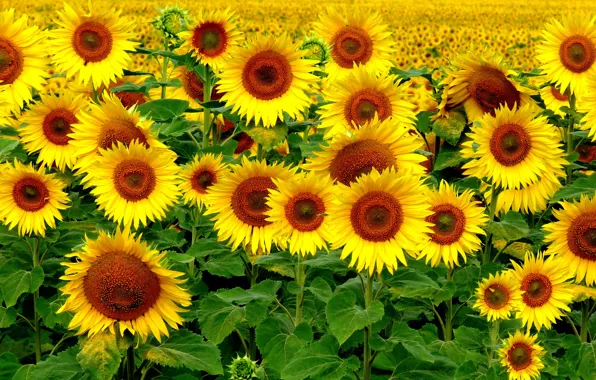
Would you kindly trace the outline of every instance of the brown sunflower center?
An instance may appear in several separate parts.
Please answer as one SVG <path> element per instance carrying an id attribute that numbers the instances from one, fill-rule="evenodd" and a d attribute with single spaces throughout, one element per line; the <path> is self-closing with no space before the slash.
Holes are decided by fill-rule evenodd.
<path id="1" fill-rule="evenodd" d="M 184 69 L 184 74 L 182 77 L 182 84 L 184 89 L 188 96 L 199 101 L 203 101 L 204 97 L 204 86 L 202 81 L 198 75 L 195 72 Z"/>
<path id="2" fill-rule="evenodd" d="M 433 214 L 426 218 L 427 221 L 434 224 L 433 229 L 432 240 L 438 244 L 443 245 L 449 245 L 459 240 L 464 231 L 465 221 L 465 216 L 461 210 L 450 204 L 441 204 L 433 208 Z"/>
<path id="3" fill-rule="evenodd" d="M 527 156 L 531 148 L 531 142 L 530 137 L 523 127 L 517 124 L 504 124 L 496 128 L 490 141 L 490 150 L 496 160 L 501 164 L 505 166 L 513 166 L 523 161 Z"/>
<path id="4" fill-rule="evenodd" d="M 569 70 L 575 73 L 581 73 L 586 71 L 592 67 L 596 59 L 596 48 L 592 40 L 584 36 L 576 35 L 567 38 L 561 45 L 559 51 L 559 56 L 562 64 Z"/>
<path id="5" fill-rule="evenodd" d="M 248 60 L 244 67 L 242 75 L 242 80 L 244 87 L 250 94 L 258 99 L 265 100 L 271 100 L 279 97 L 285 94 L 290 87 L 293 78 L 292 69 L 288 59 L 281 54 L 271 50 L 268 50 L 257 53 Z"/>
<path id="6" fill-rule="evenodd" d="M 390 101 L 386 95 L 379 91 L 371 89 L 366 89 L 354 93 L 347 101 L 344 111 L 345 118 L 350 122 L 354 122 L 358 125 L 362 125 L 373 118 L 375 114 L 378 114 L 379 119 L 383 120 L 390 116 L 392 109 Z"/>
<path id="7" fill-rule="evenodd" d="M 114 170 L 113 180 L 115 188 L 120 195 L 128 201 L 135 202 L 145 199 L 152 193 L 155 188 L 157 182 L 153 168 L 147 162 L 137 159 L 126 159 L 119 163 Z"/>
<path id="8" fill-rule="evenodd" d="M 484 296 L 484 300 L 487 305 L 492 309 L 498 310 L 506 306 L 509 300 L 509 291 L 503 286 L 499 284 L 492 284 L 485 289 Z"/>
<path id="9" fill-rule="evenodd" d="M 206 194 L 208 188 L 212 186 L 213 184 L 217 183 L 217 178 L 215 174 L 210 170 L 206 169 L 202 169 L 194 173 L 191 182 L 193 189 L 202 194 Z"/>
<path id="10" fill-rule="evenodd" d="M 468 88 L 471 98 L 475 100 L 476 104 L 482 109 L 484 113 L 489 113 L 494 116 L 496 109 L 505 104 L 509 109 L 513 108 L 515 104 L 520 105 L 521 96 L 519 92 L 515 87 L 501 71 L 490 67 L 482 66 L 472 75 L 469 81 Z"/>
<path id="11" fill-rule="evenodd" d="M 543 305 L 548 302 L 552 293 L 552 283 L 546 276 L 538 273 L 532 273 L 525 276 L 522 281 L 521 290 L 524 291 L 523 298 L 525 304 L 531 307 L 538 307 Z"/>
<path id="12" fill-rule="evenodd" d="M 359 236 L 368 241 L 379 242 L 387 241 L 393 238 L 399 230 L 403 222 L 403 213 L 400 203 L 390 194 L 380 191 L 372 191 L 359 198 L 352 208 L 350 218 L 354 230 Z"/>
<path id="13" fill-rule="evenodd" d="M 155 304 L 159 297 L 161 290 L 159 278 L 140 258 L 123 252 L 115 252 L 101 255 L 93 262 L 88 270 L 83 282 L 84 292 L 86 297 L 94 308 L 107 317 L 122 321 L 132 320 L 141 316 Z"/>
<path id="14" fill-rule="evenodd" d="M 555 99 L 565 102 L 569 100 L 569 90 L 568 90 L 563 94 L 554 86 L 550 86 L 551 92 L 551 93 Z"/>
<path id="15" fill-rule="evenodd" d="M 373 42 L 368 33 L 361 28 L 348 25 L 339 30 L 332 39 L 332 45 L 331 54 L 335 62 L 341 67 L 350 69 L 353 68 L 354 63 L 359 64 L 364 64 L 369 61 L 372 56 L 373 50 Z"/>
<path id="16" fill-rule="evenodd" d="M 264 213 L 270 209 L 266 204 L 266 198 L 270 189 L 275 189 L 276 187 L 270 177 L 260 176 L 256 176 L 245 180 L 238 185 L 232 196 L 231 205 L 236 216 L 243 222 L 255 227 L 264 227 L 272 223 L 265 220 L 268 217 Z"/>
<path id="17" fill-rule="evenodd" d="M 119 98 L 124 107 L 128 109 L 136 105 L 140 105 L 146 103 L 147 100 L 143 93 L 137 92 L 117 92 L 113 94 Z"/>
<path id="18" fill-rule="evenodd" d="M 102 61 L 108 57 L 112 49 L 113 40 L 112 39 L 112 34 L 106 26 L 98 22 L 92 21 L 86 21 L 77 27 L 74 33 L 73 40 L 73 47 L 76 52 L 85 62 L 98 62 Z"/>
<path id="19" fill-rule="evenodd" d="M 192 42 L 193 46 L 202 54 L 209 57 L 216 57 L 220 55 L 225 51 L 227 44 L 227 35 L 225 29 L 222 24 L 214 22 L 207 22 L 195 27 Z"/>
<path id="20" fill-rule="evenodd" d="M 71 110 L 60 108 L 59 109 L 55 109 L 45 116 L 42 126 L 43 132 L 46 138 L 55 145 L 67 145 L 71 138 L 67 135 L 71 133 L 71 125 L 77 123 L 78 120 Z"/>
<path id="21" fill-rule="evenodd" d="M 234 154 L 241 154 L 245 151 L 250 149 L 254 144 L 254 140 L 246 133 L 245 132 L 241 132 L 235 136 L 234 140 L 238 142 L 238 144 L 234 152 Z"/>
<path id="22" fill-rule="evenodd" d="M 23 210 L 29 212 L 34 212 L 43 208 L 49 201 L 49 191 L 43 182 L 35 178 L 24 178 L 18 181 L 17 181 L 13 188 L 13 199 L 17 206 Z"/>
<path id="23" fill-rule="evenodd" d="M 147 140 L 141 129 L 136 126 L 131 120 L 120 118 L 115 118 L 110 120 L 103 126 L 99 136 L 98 146 L 104 149 L 111 149 L 115 143 L 120 142 L 127 146 L 135 140 L 147 147 L 149 147 Z"/>
<path id="24" fill-rule="evenodd" d="M 332 161 L 329 168 L 332 178 L 346 185 L 356 180 L 360 175 L 367 174 L 374 168 L 379 171 L 392 167 L 396 164 L 396 160 L 388 145 L 382 143 L 374 140 L 367 139 L 354 142 L 346 146 L 340 150 Z"/>
<path id="25" fill-rule="evenodd" d="M 596 212 L 592 212 L 590 213 L 585 213 L 575 218 L 568 230 L 567 235 L 567 240 L 569 248 L 576 256 L 592 261 L 596 261 Z"/>
<path id="26" fill-rule="evenodd" d="M 532 362 L 532 348 L 524 343 L 516 343 L 508 350 L 507 354 L 508 362 L 515 370 L 519 371 L 524 369 L 528 367 Z"/>
<path id="27" fill-rule="evenodd" d="M 20 50 L 8 39 L 0 38 L 0 84 L 11 84 L 19 77 L 23 70 L 24 62 L 23 56 Z"/>
<path id="28" fill-rule="evenodd" d="M 296 230 L 304 232 L 313 231 L 317 229 L 322 223 L 324 219 L 325 207 L 321 198 L 314 194 L 306 192 L 304 193 L 300 193 L 291 198 L 285 207 L 285 214 L 288 221 Z"/>

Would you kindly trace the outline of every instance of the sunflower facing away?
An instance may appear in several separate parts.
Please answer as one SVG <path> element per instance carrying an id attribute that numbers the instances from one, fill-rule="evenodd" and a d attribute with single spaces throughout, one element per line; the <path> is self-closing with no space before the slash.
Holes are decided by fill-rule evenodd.
<path id="1" fill-rule="evenodd" d="M 36 169 L 30 164 L 26 166 L 15 160 L 14 165 L 4 167 L 1 171 L 2 180 L 0 184 L 0 220 L 11 229 L 18 225 L 19 236 L 34 233 L 45 237 L 46 225 L 52 228 L 56 227 L 55 219 L 62 220 L 60 211 L 68 208 L 69 198 L 63 190 L 64 184 L 52 174 L 44 174 L 44 168 Z"/>
<path id="2" fill-rule="evenodd" d="M 541 356 L 545 353 L 544 349 L 536 343 L 537 335 L 531 335 L 527 331 L 524 335 L 521 331 L 517 331 L 513 336 L 510 335 L 508 339 L 504 340 L 503 345 L 499 352 L 501 359 L 501 364 L 506 367 L 509 374 L 509 380 L 531 380 L 540 376 L 540 370 L 545 367 L 541 360 Z"/>
<path id="3" fill-rule="evenodd" d="M 204 85 L 200 77 L 193 71 L 187 70 L 186 66 L 179 66 L 174 69 L 172 77 L 174 79 L 179 79 L 181 83 L 181 87 L 167 87 L 168 93 L 167 97 L 177 99 L 186 100 L 195 108 L 202 108 L 199 102 L 203 102 L 204 98 Z M 155 90 L 161 91 L 161 87 Z M 196 114 L 202 115 L 202 111 Z"/>
<path id="4" fill-rule="evenodd" d="M 233 105 L 232 112 L 236 112 L 247 118 L 247 125 L 253 119 L 256 126 L 261 120 L 265 127 L 270 127 L 275 125 L 278 119 L 283 120 L 283 112 L 287 113 L 290 117 L 295 118 L 310 104 L 310 97 L 305 93 L 309 88 L 310 84 L 317 80 L 316 76 L 310 74 L 314 69 L 315 60 L 309 60 L 301 58 L 307 53 L 298 49 L 297 45 L 291 42 L 290 38 L 285 34 L 278 37 L 272 35 L 259 37 L 251 42 L 247 48 L 236 46 L 231 53 L 235 58 L 225 61 L 222 65 L 222 71 L 219 75 L 220 79 L 218 83 L 219 91 L 225 93 L 221 100 L 226 102 L 227 107 Z"/>
<path id="5" fill-rule="evenodd" d="M 151 333 L 161 342 L 161 335 L 169 336 L 168 325 L 175 330 L 184 322 L 179 313 L 185 311 L 179 306 L 190 306 L 191 295 L 180 286 L 186 281 L 179 278 L 184 274 L 164 268 L 161 262 L 165 254 L 153 249 L 141 240 L 140 235 L 137 239 L 126 230 L 117 229 L 115 235 L 111 236 L 101 230 L 96 241 L 87 237 L 85 246 L 79 251 L 64 256 L 77 258 L 77 262 L 65 262 L 61 264 L 67 267 L 65 275 L 59 278 L 68 282 L 60 290 L 69 297 L 57 313 L 70 311 L 75 313 L 69 325 L 68 329 L 78 329 L 78 334 L 86 333 L 90 336 L 107 329 L 113 334 L 118 330 L 121 335 L 128 329 L 132 334 L 137 334 L 144 342 Z"/>
<path id="6" fill-rule="evenodd" d="M 560 108 L 563 107 L 570 107 L 569 98 L 569 91 L 561 93 L 557 87 L 553 85 L 548 85 L 540 90 L 540 95 L 545 104 L 546 108 L 553 111 L 556 114 L 564 118 L 565 114 Z"/>
<path id="7" fill-rule="evenodd" d="M 589 84 L 585 92 L 578 103 L 577 110 L 586 114 L 582 117 L 582 122 L 578 127 L 579 129 L 588 131 L 588 135 L 592 142 L 596 141 L 596 77 L 589 80 Z"/>
<path id="8" fill-rule="evenodd" d="M 495 321 L 501 319 L 509 319 L 511 314 L 517 310 L 518 306 L 521 301 L 522 293 L 517 282 L 508 270 L 495 275 L 491 274 L 478 283 L 478 287 L 476 290 L 476 301 L 472 308 L 479 310 L 481 316 L 487 316 L 488 321 Z"/>
<path id="9" fill-rule="evenodd" d="M 188 163 L 186 167 L 182 169 L 179 175 L 180 179 L 180 188 L 185 202 L 191 204 L 202 207 L 206 200 L 208 190 L 215 184 L 222 180 L 228 172 L 226 165 L 222 163 L 223 155 L 216 156 L 212 154 L 207 154 L 199 158 L 196 154 L 192 162 Z"/>
<path id="10" fill-rule="evenodd" d="M 174 153 L 163 149 L 147 147 L 136 141 L 131 143 L 128 147 L 119 142 L 112 150 L 100 149 L 101 155 L 97 161 L 90 183 L 94 188 L 90 193 L 95 196 L 100 210 L 104 210 L 108 218 L 127 227 L 132 225 L 136 228 L 151 221 L 161 220 L 165 215 L 166 209 L 176 203 L 179 194 L 178 181 L 178 166 L 174 163 L 175 157 Z"/>
<path id="11" fill-rule="evenodd" d="M 573 299 L 573 292 L 566 281 L 571 277 L 564 261 L 551 256 L 545 260 L 541 252 L 536 256 L 528 252 L 525 257 L 523 267 L 512 260 L 514 269 L 512 273 L 518 283 L 522 292 L 522 301 L 519 305 L 519 310 L 516 314 L 516 318 L 521 318 L 523 326 L 527 326 L 528 331 L 534 325 L 538 331 L 543 327 L 550 329 L 553 323 L 563 315 L 563 311 L 571 311 L 567 305 Z"/>
<path id="12" fill-rule="evenodd" d="M 61 27 L 50 31 L 53 60 L 58 70 L 66 73 L 67 77 L 77 76 L 79 83 L 86 85 L 91 82 L 96 89 L 102 85 L 107 86 L 124 75 L 123 69 L 128 68 L 132 61 L 127 51 L 133 51 L 138 44 L 130 40 L 135 36 L 132 32 L 135 26 L 134 22 L 126 20 L 121 14 L 121 12 L 108 9 L 101 11 L 96 9 L 87 13 L 79 6 L 74 9 L 66 3 L 64 10 L 56 12 L 59 17 L 55 22 Z"/>
<path id="13" fill-rule="evenodd" d="M 469 189 L 458 196 L 454 187 L 443 180 L 437 190 L 427 189 L 425 193 L 433 214 L 425 219 L 433 225 L 429 240 L 425 242 L 419 247 L 420 257 L 426 257 L 426 263 L 430 263 L 435 268 L 442 260 L 450 269 L 459 264 L 460 254 L 466 263 L 468 256 L 481 248 L 480 234 L 485 235 L 483 228 L 488 223 L 488 218 L 484 212 L 484 208 L 479 206 L 477 202 L 472 201 L 473 192 Z"/>
<path id="14" fill-rule="evenodd" d="M 267 221 L 272 222 L 275 233 L 288 238 L 290 253 L 305 256 L 309 254 L 314 255 L 318 250 L 327 249 L 327 241 L 331 240 L 332 220 L 326 215 L 335 198 L 335 190 L 329 176 L 320 176 L 311 172 L 306 174 L 302 173 L 295 175 L 288 180 L 273 180 L 277 188 L 269 190 Z"/>

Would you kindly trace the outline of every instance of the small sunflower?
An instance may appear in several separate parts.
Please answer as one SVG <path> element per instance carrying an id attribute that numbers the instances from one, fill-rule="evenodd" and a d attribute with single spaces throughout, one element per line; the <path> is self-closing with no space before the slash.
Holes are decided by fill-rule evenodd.
<path id="1" fill-rule="evenodd" d="M 74 9 L 66 3 L 64 10 L 57 12 L 59 17 L 56 22 L 61 28 L 54 29 L 50 32 L 53 60 L 57 69 L 65 73 L 69 77 L 77 76 L 79 83 L 85 85 L 91 82 L 96 89 L 102 85 L 107 86 L 124 75 L 123 70 L 133 62 L 127 51 L 133 51 L 138 44 L 130 40 L 135 36 L 132 32 L 135 26 L 134 22 L 125 20 L 120 11 L 108 9 L 102 11 L 86 12 L 79 6 Z"/>
<path id="2" fill-rule="evenodd" d="M 381 121 L 375 116 L 372 120 L 366 123 L 350 135 L 344 134 L 337 134 L 328 146 L 319 151 L 304 165 L 305 169 L 325 174 L 330 174 L 332 179 L 347 185 L 357 179 L 360 175 L 368 173 L 374 168 L 380 171 L 389 168 L 394 168 L 398 170 L 407 170 L 415 174 L 424 174 L 425 168 L 420 164 L 427 159 L 422 155 L 414 152 L 425 144 L 418 134 L 411 134 L 407 127 L 399 125 L 397 121 L 391 118 Z"/>
<path id="3" fill-rule="evenodd" d="M 291 254 L 297 253 L 303 256 L 316 254 L 317 250 L 327 249 L 327 241 L 331 240 L 332 220 L 326 215 L 335 198 L 335 190 L 329 176 L 319 176 L 312 172 L 307 174 L 302 173 L 294 176 L 287 180 L 273 180 L 277 188 L 269 190 L 269 196 L 267 203 L 269 210 L 265 212 L 268 216 L 267 221 L 272 222 L 275 233 L 287 238 L 289 242 L 289 250 Z"/>
<path id="4" fill-rule="evenodd" d="M 484 208 L 472 200 L 473 192 L 469 189 L 458 196 L 453 186 L 442 180 L 438 190 L 427 189 L 425 194 L 431 207 L 432 214 L 425 220 L 433 225 L 429 240 L 423 243 L 419 248 L 421 258 L 426 256 L 426 264 L 430 262 L 433 267 L 438 265 L 442 261 L 449 267 L 459 266 L 460 254 L 466 263 L 467 256 L 481 248 L 481 242 L 478 235 L 485 235 L 483 228 L 488 223 L 488 218 L 484 212 Z"/>
<path id="5" fill-rule="evenodd" d="M 541 62 L 541 69 L 551 81 L 555 83 L 563 93 L 569 89 L 571 93 L 581 96 L 585 92 L 587 79 L 596 76 L 596 17 L 575 14 L 564 18 L 562 23 L 556 20 L 546 25 L 542 35 L 544 42 L 538 46 L 536 58 Z"/>
<path id="6" fill-rule="evenodd" d="M 34 233 L 45 237 L 46 225 L 52 228 L 56 228 L 56 220 L 63 220 L 60 211 L 68 208 L 69 198 L 63 190 L 64 184 L 52 174 L 44 174 L 43 167 L 37 170 L 30 164 L 26 166 L 15 160 L 14 165 L 6 166 L 1 171 L 2 180 L 0 184 L 0 220 L 11 229 L 18 225 L 19 236 Z"/>
<path id="7" fill-rule="evenodd" d="M 228 171 L 226 167 L 222 162 L 223 157 L 221 154 L 217 156 L 211 154 L 207 154 L 202 157 L 195 156 L 193 161 L 188 164 L 180 173 L 179 176 L 181 181 L 179 186 L 185 202 L 201 207 L 205 204 L 208 189 L 220 181 L 226 175 Z"/>
<path id="8" fill-rule="evenodd" d="M 476 291 L 476 301 L 472 308 L 479 310 L 481 316 L 487 316 L 488 321 L 495 321 L 501 319 L 509 319 L 511 314 L 517 310 L 518 306 L 521 301 L 522 295 L 519 285 L 512 276 L 510 272 L 506 271 L 495 275 L 491 274 L 486 278 L 479 282 Z"/>
<path id="9" fill-rule="evenodd" d="M 141 105 L 149 101 L 148 97 L 143 93 L 141 92 L 125 91 L 112 92 L 121 102 L 125 108 L 132 108 L 130 107 Z M 108 87 L 108 91 L 112 91 L 114 88 L 122 86 L 129 82 L 136 85 L 141 85 L 142 83 L 141 79 L 137 77 L 125 77 L 117 79 L 114 83 L 113 81 Z"/>
<path id="10" fill-rule="evenodd" d="M 61 264 L 67 267 L 65 275 L 59 278 L 68 282 L 60 289 L 68 298 L 58 312 L 73 312 L 74 316 L 69 325 L 69 329 L 78 329 L 78 334 L 86 333 L 90 336 L 102 331 L 109 330 L 114 335 L 118 330 L 121 335 L 128 329 L 132 334 L 137 334 L 144 342 L 151 333 L 160 343 L 162 335 L 169 336 L 168 325 L 175 330 L 184 322 L 179 313 L 186 311 L 179 306 L 187 307 L 191 305 L 191 295 L 180 286 L 186 281 L 179 278 L 185 274 L 164 268 L 162 261 L 165 255 L 152 248 L 125 230 L 117 229 L 115 235 L 111 236 L 101 230 L 96 241 L 86 237 L 85 245 L 82 250 L 65 256 L 77 258 L 77 262 L 65 262 Z"/>
<path id="11" fill-rule="evenodd" d="M 285 34 L 281 36 L 262 36 L 252 41 L 247 48 L 237 46 L 230 53 L 235 57 L 223 63 L 218 84 L 220 92 L 225 93 L 221 100 L 226 102 L 226 106 L 233 106 L 232 111 L 246 117 L 249 124 L 252 119 L 256 125 L 262 122 L 265 127 L 270 127 L 275 125 L 278 119 L 283 121 L 283 112 L 287 113 L 290 117 L 295 118 L 310 104 L 310 99 L 305 91 L 309 90 L 310 84 L 316 81 L 317 77 L 311 74 L 314 69 L 315 60 L 309 60 L 301 58 L 307 53 L 297 49 L 297 45 L 291 42 L 290 38 Z"/>
<path id="12" fill-rule="evenodd" d="M 385 268 L 391 273 L 398 268 L 398 259 L 403 265 L 407 265 L 404 251 L 414 256 L 418 247 L 427 239 L 428 234 L 432 233 L 431 224 L 425 220 L 432 212 L 424 194 L 424 187 L 419 176 L 407 172 L 399 175 L 391 168 L 380 173 L 374 168 L 370 173 L 362 176 L 349 186 L 340 183 L 337 190 L 338 202 L 329 213 L 329 217 L 333 220 L 335 229 L 331 241 L 334 249 L 343 247 L 341 256 L 342 260 L 351 254 L 350 266 L 356 266 L 358 271 L 366 269 L 369 273 L 380 272 Z"/>
<path id="13" fill-rule="evenodd" d="M 566 282 L 570 276 L 564 261 L 551 256 L 545 260 L 541 252 L 536 256 L 528 252 L 525 257 L 523 267 L 512 260 L 514 268 L 512 274 L 519 284 L 522 292 L 522 301 L 519 305 L 519 310 L 516 314 L 516 318 L 521 318 L 523 326 L 527 326 L 528 331 L 534 325 L 538 331 L 543 327 L 550 329 L 553 323 L 563 315 L 563 311 L 570 311 L 568 305 L 573 297 L 573 292 Z"/>
<path id="14" fill-rule="evenodd" d="M 169 90 L 168 98 L 187 100 L 194 108 L 203 108 L 199 103 L 204 101 L 204 85 L 200 77 L 193 71 L 187 70 L 186 66 L 179 66 L 174 69 L 172 77 L 174 79 L 179 79 L 181 83 L 181 87 L 172 87 L 167 89 Z"/>
<path id="15" fill-rule="evenodd" d="M 82 95 L 76 96 L 69 92 L 63 92 L 60 96 L 50 95 L 41 95 L 41 100 L 30 108 L 23 120 L 27 124 L 19 129 L 20 139 L 28 153 L 40 152 L 37 162 L 49 167 L 54 165 L 62 172 L 66 167 L 73 168 L 76 161 L 76 148 L 69 142 L 73 139 L 69 136 L 72 124 L 78 123 L 77 114 L 87 106 L 87 102 Z"/>
<path id="16" fill-rule="evenodd" d="M 564 107 L 570 107 L 569 98 L 569 91 L 561 93 L 557 87 L 553 85 L 548 85 L 540 90 L 540 95 L 545 104 L 546 108 L 552 111 L 562 117 L 566 114 L 559 108 Z"/>
<path id="17" fill-rule="evenodd" d="M 501 359 L 501 364 L 506 367 L 509 374 L 508 380 L 531 380 L 540 377 L 540 370 L 545 367 L 541 360 L 541 356 L 545 354 L 545 350 L 540 345 L 536 344 L 537 335 L 530 335 L 528 331 L 525 334 L 520 331 L 516 331 L 515 335 L 511 336 L 503 342 L 503 346 L 499 352 Z"/>
<path id="18" fill-rule="evenodd" d="M 112 149 L 100 149 L 101 156 L 97 160 L 90 183 L 94 188 L 90 193 L 95 196 L 100 210 L 105 210 L 107 217 L 127 227 L 133 225 L 137 228 L 141 225 L 146 225 L 150 221 L 160 220 L 165 217 L 165 211 L 176 202 L 179 194 L 178 181 L 178 167 L 174 162 L 175 155 L 165 149 L 148 148 L 142 143 L 134 141 L 128 147 L 120 142 Z"/>

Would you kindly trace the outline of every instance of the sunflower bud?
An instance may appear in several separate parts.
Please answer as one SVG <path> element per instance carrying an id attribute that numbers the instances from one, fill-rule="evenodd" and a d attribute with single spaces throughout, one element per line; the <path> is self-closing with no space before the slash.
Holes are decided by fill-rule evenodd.
<path id="1" fill-rule="evenodd" d="M 188 11 L 176 5 L 172 7 L 168 6 L 158 9 L 159 15 L 151 22 L 154 28 L 165 34 L 167 37 L 177 38 L 177 34 L 187 29 L 188 19 Z"/>
<path id="2" fill-rule="evenodd" d="M 249 380 L 254 378 L 258 378 L 257 373 L 258 365 L 257 367 L 256 361 L 252 361 L 246 354 L 244 357 L 238 357 L 232 361 L 232 363 L 228 366 L 229 368 L 230 378 L 233 380 Z"/>
<path id="3" fill-rule="evenodd" d="M 330 57 L 330 48 L 326 41 L 320 37 L 314 34 L 306 37 L 299 48 L 301 50 L 305 50 L 308 52 L 305 56 L 305 58 L 319 61 L 318 65 L 323 65 L 327 63 Z"/>

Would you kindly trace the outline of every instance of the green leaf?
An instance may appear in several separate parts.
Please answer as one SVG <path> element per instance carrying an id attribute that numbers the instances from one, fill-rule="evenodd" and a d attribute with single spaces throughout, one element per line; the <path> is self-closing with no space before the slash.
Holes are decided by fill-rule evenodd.
<path id="1" fill-rule="evenodd" d="M 222 254 L 230 253 L 231 251 L 229 247 L 223 244 L 217 242 L 215 238 L 203 238 L 197 240 L 188 250 L 186 253 L 196 258 Z"/>
<path id="2" fill-rule="evenodd" d="M 392 292 L 403 297 L 414 298 L 422 297 L 423 298 L 433 298 L 436 293 L 441 289 L 437 282 L 433 281 L 430 277 L 416 269 L 412 268 L 401 268 L 392 275 L 383 272 L 383 283 L 391 288 Z"/>
<path id="3" fill-rule="evenodd" d="M 355 332 L 380 320 L 384 314 L 383 304 L 378 301 L 373 301 L 368 308 L 364 309 L 356 304 L 356 296 L 350 292 L 341 292 L 330 299 L 326 307 L 326 314 L 329 327 L 334 336 L 338 339 L 339 343 L 342 344 Z"/>
<path id="4" fill-rule="evenodd" d="M 443 145 L 436 159 L 434 166 L 434 171 L 441 170 L 450 167 L 454 167 L 458 166 L 464 162 L 465 158 L 462 157 L 458 148 L 449 146 L 447 145 Z"/>
<path id="5" fill-rule="evenodd" d="M 420 335 L 418 331 L 412 329 L 404 322 L 398 322 L 394 324 L 392 331 L 392 336 L 388 339 L 388 343 L 395 344 L 401 343 L 408 352 L 422 361 L 433 363 L 435 360 L 434 356 L 432 355 L 424 345 L 425 344 L 424 340 Z"/>
<path id="6" fill-rule="evenodd" d="M 142 115 L 150 118 L 155 121 L 164 121 L 171 120 L 178 116 L 183 114 L 189 105 L 189 102 L 184 100 L 170 99 L 159 99 L 145 103 L 139 106 L 138 109 Z"/>
<path id="7" fill-rule="evenodd" d="M 214 294 L 210 294 L 201 301 L 197 314 L 199 319 L 202 334 L 213 343 L 218 344 L 222 342 L 230 333 L 234 331 L 239 323 L 245 319 L 245 310 L 221 299 Z"/>
<path id="8" fill-rule="evenodd" d="M 178 137 L 183 136 L 186 132 L 191 132 L 198 128 L 196 121 L 190 121 L 178 116 L 170 122 L 165 123 L 161 124 L 154 124 L 154 129 L 156 129 L 160 135 L 171 137 Z"/>
<path id="9" fill-rule="evenodd" d="M 423 76 L 427 76 L 430 74 L 427 66 L 424 66 L 424 67 L 420 69 L 412 68 L 408 70 L 402 70 L 395 67 L 391 67 L 390 72 L 392 74 L 404 79 L 408 80 L 414 77 Z"/>
<path id="10" fill-rule="evenodd" d="M 8 139 L 0 139 L 0 162 L 5 161 L 3 160 L 11 161 L 7 158 L 10 158 L 10 153 L 19 145 L 19 141 L 18 140 Z"/>
<path id="11" fill-rule="evenodd" d="M 80 351 L 76 357 L 82 368 L 92 379 L 103 380 L 110 380 L 117 372 L 121 361 L 122 355 L 118 347 L 115 335 L 106 331 L 97 333 L 91 337 L 85 337 L 80 339 Z"/>
<path id="12" fill-rule="evenodd" d="M 588 177 L 581 177 L 577 179 L 571 183 L 563 187 L 556 192 L 550 200 L 549 203 L 555 203 L 561 200 L 570 200 L 579 198 L 583 194 L 593 196 L 596 188 L 596 172 Z"/>
<path id="13" fill-rule="evenodd" d="M 0 306 L 0 328 L 7 328 L 11 326 L 16 320 L 17 314 L 18 314 L 16 309 L 12 308 L 13 307 L 5 308 Z"/>
<path id="14" fill-rule="evenodd" d="M 205 269 L 210 273 L 214 275 L 222 277 L 229 278 L 236 276 L 244 276 L 244 264 L 241 258 L 236 255 L 229 256 L 212 258 L 205 264 Z"/>
<path id="15" fill-rule="evenodd" d="M 465 326 L 461 326 L 454 330 L 455 342 L 461 347 L 466 349 L 475 350 L 479 350 L 484 348 L 483 339 L 488 337 L 486 331 L 481 331 L 477 329 Z"/>
<path id="16" fill-rule="evenodd" d="M 14 375 L 13 380 L 32 380 L 36 379 L 51 380 L 80 380 L 88 378 L 76 358 L 78 347 L 74 346 L 54 356 L 50 356 L 33 366 L 27 367 L 23 367 Z"/>
<path id="17" fill-rule="evenodd" d="M 445 140 L 449 144 L 454 146 L 457 144 L 466 125 L 466 119 L 464 115 L 458 112 L 453 112 L 449 118 L 441 118 L 435 121 L 433 125 L 433 132 L 439 137 Z"/>
<path id="18" fill-rule="evenodd" d="M 246 290 L 241 288 L 236 288 L 215 293 L 218 297 L 227 302 L 234 302 L 240 304 L 247 304 L 251 301 L 256 300 L 271 302 L 275 300 L 277 291 L 280 289 L 281 285 L 280 281 L 265 280 L 257 284 L 250 289 Z"/>
<path id="19" fill-rule="evenodd" d="M 326 303 L 332 298 L 333 294 L 332 290 L 329 284 L 321 277 L 316 277 L 312 282 L 309 287 L 305 288 L 310 291 L 313 295 L 322 301 Z"/>
<path id="20" fill-rule="evenodd" d="M 315 257 L 311 259 L 305 260 L 302 263 L 307 266 L 313 268 L 323 269 L 327 269 L 336 272 L 342 272 L 347 270 L 348 266 L 345 260 L 340 260 L 340 252 L 332 252 L 328 254 L 320 254 Z"/>
<path id="21" fill-rule="evenodd" d="M 37 290 L 43 282 L 44 278 L 44 274 L 43 269 L 39 266 L 35 268 L 30 272 L 20 268 L 22 266 L 18 260 L 14 259 L 3 263 L 0 267 L 0 291 L 1 289 L 7 308 L 15 305 L 20 295 L 24 293 L 31 293 Z"/>
<path id="22" fill-rule="evenodd" d="M 270 317 L 263 320 L 256 328 L 256 342 L 260 352 L 263 356 L 265 365 L 277 372 L 281 372 L 293 357 L 295 353 L 307 344 L 312 338 L 312 331 L 309 340 L 302 340 L 303 336 L 298 336 L 293 333 L 293 327 L 287 319 L 282 320 L 274 317 Z M 307 324 L 301 324 L 300 327 L 304 325 L 310 329 Z"/>
<path id="23" fill-rule="evenodd" d="M 430 126 L 432 122 L 431 117 L 434 113 L 435 112 L 424 111 L 420 111 L 416 116 L 417 120 L 416 121 L 416 127 L 419 132 L 425 134 L 430 132 L 431 130 Z"/>
<path id="24" fill-rule="evenodd" d="M 4 352 L 0 357 L 0 379 L 12 379 L 14 374 L 22 367 L 18 359 L 13 353 L 9 352 Z"/>
<path id="25" fill-rule="evenodd" d="M 589 343 L 575 344 L 567 348 L 565 355 L 565 361 L 569 364 L 571 368 L 575 369 L 577 374 L 583 379 L 593 379 L 593 376 L 596 371 L 596 342 Z"/>
<path id="26" fill-rule="evenodd" d="M 54 296 L 48 300 L 42 297 L 38 298 L 35 305 L 36 310 L 43 320 L 44 324 L 47 328 L 54 329 L 55 325 L 58 324 L 67 327 L 72 317 L 72 314 L 67 312 L 63 313 L 57 314 L 58 309 L 64 304 L 65 298 L 59 298 L 58 296 Z"/>
<path id="27" fill-rule="evenodd" d="M 176 367 L 185 367 L 193 370 L 204 371 L 212 375 L 223 374 L 220 351 L 214 343 L 205 341 L 201 336 L 188 330 L 183 329 L 173 333 L 168 339 L 158 346 L 154 346 L 143 352 L 143 356 L 148 360 L 165 366 Z"/>
<path id="28" fill-rule="evenodd" d="M 503 239 L 507 241 L 515 241 L 525 237 L 531 232 L 524 218 L 519 212 L 509 211 L 508 213 L 501 217 L 499 221 L 491 221 L 486 228 L 486 231 L 493 234 L 493 239 Z"/>
<path id="29" fill-rule="evenodd" d="M 253 126 L 246 128 L 245 131 L 255 142 L 261 144 L 264 150 L 267 151 L 271 150 L 272 148 L 282 142 L 286 139 L 288 130 L 288 126 L 283 124 L 279 124 L 272 127 L 265 127 L 261 125 Z"/>

